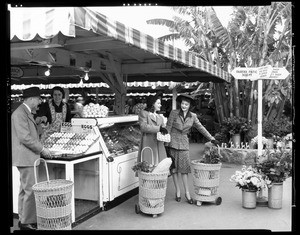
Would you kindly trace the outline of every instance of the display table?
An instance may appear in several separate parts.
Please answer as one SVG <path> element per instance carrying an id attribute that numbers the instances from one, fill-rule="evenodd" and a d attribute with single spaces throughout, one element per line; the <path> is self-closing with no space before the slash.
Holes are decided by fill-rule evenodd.
<path id="1" fill-rule="evenodd" d="M 73 160 L 54 160 L 46 159 L 47 165 L 52 164 L 59 164 L 64 165 L 65 171 L 65 178 L 66 180 L 70 180 L 74 182 L 74 187 L 76 184 L 75 179 L 74 168 L 75 164 L 77 164 L 89 161 L 100 158 L 102 154 L 102 151 L 98 151 L 90 154 L 88 154 L 83 157 Z M 73 186 L 72 193 L 72 199 L 71 203 L 72 213 L 72 223 L 75 222 L 75 191 Z M 99 192 L 99 204 L 100 208 L 103 207 L 103 201 L 102 194 L 103 193 Z M 100 160 L 98 161 L 99 165 L 99 169 L 103 169 L 101 165 L 102 161 Z M 99 180 L 99 189 L 102 189 L 101 180 Z"/>

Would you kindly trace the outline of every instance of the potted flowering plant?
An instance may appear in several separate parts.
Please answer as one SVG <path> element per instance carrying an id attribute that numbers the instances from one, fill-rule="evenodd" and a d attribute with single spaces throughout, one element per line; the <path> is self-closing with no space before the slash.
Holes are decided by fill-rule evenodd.
<path id="1" fill-rule="evenodd" d="M 291 151 L 290 151 L 279 149 L 271 151 L 272 150 L 267 149 L 258 159 L 255 165 L 258 170 L 265 175 L 270 182 L 269 186 L 273 183 L 280 183 L 284 182 L 287 178 L 291 176 L 292 170 L 292 155 Z"/>
<path id="2" fill-rule="evenodd" d="M 266 183 L 262 175 L 262 174 L 259 173 L 257 169 L 251 166 L 248 167 L 244 165 L 241 170 L 242 171 L 236 171 L 234 175 L 231 176 L 230 181 L 235 182 L 237 187 L 238 187 L 243 190 L 242 191 L 242 206 L 245 208 L 256 208 L 256 193 L 266 186 Z"/>
<path id="3" fill-rule="evenodd" d="M 228 118 L 224 118 L 224 119 L 221 125 L 221 130 L 226 132 L 229 133 L 232 138 L 233 142 L 235 146 L 240 145 L 241 141 L 241 135 L 245 136 L 251 129 L 252 127 L 251 122 L 246 119 L 247 118 L 233 116 L 233 117 Z"/>
<path id="4" fill-rule="evenodd" d="M 256 149 L 257 149 L 258 145 L 258 136 L 255 136 L 255 137 L 251 139 L 250 144 L 251 148 Z M 268 142 L 267 138 L 266 138 L 262 136 L 262 140 L 263 148 L 266 148 L 268 143 Z"/>
<path id="5" fill-rule="evenodd" d="M 243 166 L 241 170 L 242 171 L 236 171 L 234 175 L 231 176 L 230 181 L 235 182 L 237 187 L 238 187 L 243 190 L 256 191 L 254 192 L 259 191 L 264 187 L 266 186 L 265 181 L 263 177 L 255 167 L 249 166 L 248 167 L 244 165 Z"/>
<path id="6" fill-rule="evenodd" d="M 292 133 L 291 133 L 287 134 L 287 135 L 283 137 L 284 142 L 285 140 L 286 147 L 291 148 L 292 148 L 292 142 L 293 140 Z"/>
<path id="7" fill-rule="evenodd" d="M 281 209 L 282 205 L 282 201 L 283 183 L 287 178 L 291 176 L 292 172 L 292 155 L 291 150 L 284 150 L 282 149 L 272 150 L 267 149 L 257 160 L 255 165 L 258 170 L 264 175 L 268 188 L 268 206 L 271 208 Z"/>

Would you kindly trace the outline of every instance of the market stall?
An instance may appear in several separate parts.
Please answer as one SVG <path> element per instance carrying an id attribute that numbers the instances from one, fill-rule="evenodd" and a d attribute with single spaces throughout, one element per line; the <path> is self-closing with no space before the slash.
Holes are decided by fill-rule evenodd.
<path id="1" fill-rule="evenodd" d="M 93 126 L 92 130 L 98 135 L 97 141 L 85 151 L 85 155 L 78 156 L 72 159 L 62 158 L 47 160 L 55 177 L 68 177 L 75 180 L 74 198 L 96 201 L 98 208 L 104 208 L 106 204 L 138 187 L 138 182 L 131 169 L 136 160 L 139 141 L 139 131 L 137 123 L 138 115 L 124 116 L 126 95 L 130 82 L 188 82 L 230 82 L 231 75 L 218 67 L 205 61 L 193 53 L 181 50 L 134 29 L 126 26 L 86 7 L 67 7 L 65 8 L 11 8 L 11 63 L 12 67 L 11 78 L 12 85 L 33 84 L 43 84 L 47 85 L 61 83 L 76 83 L 79 87 L 83 87 L 83 78 L 88 77 L 89 82 L 108 85 L 115 97 L 115 116 L 72 119 L 70 129 L 75 133 L 81 129 L 82 125 Z M 17 198 L 18 180 L 17 171 L 13 168 L 14 206 L 14 212 L 18 211 L 15 198 Z M 173 89 L 172 94 L 175 102 L 177 92 Z M 96 120 L 94 124 L 90 125 L 90 120 Z M 66 132 L 66 125 L 61 132 Z M 73 221 L 77 219 L 75 215 Z"/>

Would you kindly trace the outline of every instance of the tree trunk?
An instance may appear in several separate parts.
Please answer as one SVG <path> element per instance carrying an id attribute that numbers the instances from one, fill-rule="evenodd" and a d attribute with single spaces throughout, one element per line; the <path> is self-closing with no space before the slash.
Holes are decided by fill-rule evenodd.
<path id="1" fill-rule="evenodd" d="M 223 106 L 224 117 L 225 116 L 227 119 L 229 116 L 228 101 L 228 97 L 226 96 L 225 87 L 224 83 L 220 83 L 219 86 L 221 97 L 222 102 Z"/>
<path id="2" fill-rule="evenodd" d="M 252 81 L 250 94 L 249 106 L 248 111 L 248 121 L 252 120 L 251 121 L 252 125 L 254 124 L 254 120 L 252 118 L 252 114 L 251 116 L 252 112 L 254 99 L 254 95 L 255 81 Z"/>
<path id="3" fill-rule="evenodd" d="M 230 117 L 233 117 L 233 92 L 232 85 L 230 85 L 229 88 L 228 92 L 229 94 L 229 107 Z"/>
<path id="4" fill-rule="evenodd" d="M 215 102 L 217 114 L 219 123 L 223 123 L 222 122 L 224 118 L 222 107 L 222 104 L 220 100 L 220 93 L 216 85 L 218 84 L 214 84 L 214 90 Z"/>
<path id="5" fill-rule="evenodd" d="M 277 119 L 281 118 L 283 112 L 284 106 L 286 102 L 287 98 L 288 97 L 284 96 L 283 101 L 282 99 L 279 105 L 279 109 L 278 107 L 277 112 L 278 110 L 276 118 Z"/>
<path id="6" fill-rule="evenodd" d="M 238 81 L 237 79 L 234 79 L 234 83 L 233 90 L 234 96 L 235 116 L 238 117 L 240 116 L 239 105 L 240 107 L 239 96 Z"/>

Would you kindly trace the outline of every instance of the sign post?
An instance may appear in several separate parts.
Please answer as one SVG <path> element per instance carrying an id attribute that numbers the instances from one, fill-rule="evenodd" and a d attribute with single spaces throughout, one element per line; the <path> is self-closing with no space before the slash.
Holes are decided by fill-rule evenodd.
<path id="1" fill-rule="evenodd" d="M 262 153 L 263 146 L 262 143 L 262 116 L 263 118 L 262 109 L 262 93 L 263 83 L 262 83 L 264 79 L 285 79 L 289 74 L 289 72 L 284 68 L 273 68 L 270 64 L 265 66 L 253 68 L 235 68 L 231 73 L 236 79 L 241 80 L 245 79 L 247 80 L 249 79 L 253 81 L 256 80 L 258 81 L 258 114 L 257 118 L 258 124 L 258 155 L 259 157 Z"/>
<path id="2" fill-rule="evenodd" d="M 258 155 L 259 157 L 262 153 L 263 146 L 262 141 L 262 119 L 263 115 L 262 110 L 262 104 L 263 80 L 266 79 L 285 79 L 289 74 L 289 72 L 284 68 L 274 68 L 269 65 L 264 66 L 255 68 L 235 68 L 231 73 L 235 78 L 240 80 L 243 79 L 257 80 L 258 82 L 258 113 L 257 120 L 258 124 L 257 128 L 258 136 Z M 260 193 L 257 199 L 257 201 L 258 205 L 262 205 L 262 206 L 266 205 L 267 201 L 267 200 L 263 198 L 261 190 Z"/>

